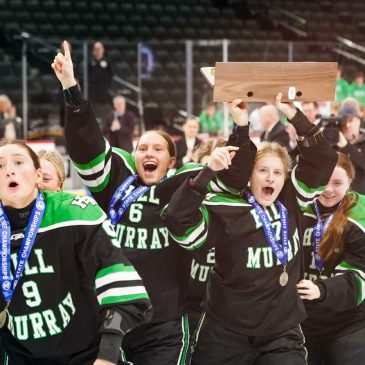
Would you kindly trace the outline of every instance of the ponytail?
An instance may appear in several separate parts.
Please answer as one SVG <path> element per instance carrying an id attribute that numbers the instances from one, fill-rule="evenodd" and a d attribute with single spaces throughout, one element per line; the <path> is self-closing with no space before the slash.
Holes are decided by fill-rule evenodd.
<path id="1" fill-rule="evenodd" d="M 344 243 L 343 239 L 345 231 L 345 227 L 347 223 L 347 218 L 349 214 L 350 209 L 356 205 L 358 201 L 358 195 L 352 192 L 348 192 L 342 200 L 341 204 L 334 214 L 333 218 L 324 235 L 321 241 L 319 249 L 319 253 L 323 261 L 328 261 L 333 255 L 336 252 L 342 253 Z"/>

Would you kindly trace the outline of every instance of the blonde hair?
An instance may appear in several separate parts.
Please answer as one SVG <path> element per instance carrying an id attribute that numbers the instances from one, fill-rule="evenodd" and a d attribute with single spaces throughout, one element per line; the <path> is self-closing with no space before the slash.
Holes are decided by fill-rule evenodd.
<path id="1" fill-rule="evenodd" d="M 215 148 L 218 147 L 222 147 L 226 145 L 226 140 L 219 138 L 221 139 L 216 139 L 202 142 L 197 148 L 194 152 L 192 158 L 194 162 L 199 163 L 200 163 L 205 156 L 210 156 Z"/>
<path id="2" fill-rule="evenodd" d="M 41 150 L 37 153 L 39 159 L 44 159 L 48 161 L 54 165 L 56 169 L 57 173 L 57 176 L 60 181 L 60 187 L 62 190 L 65 179 L 65 170 L 63 161 L 61 156 L 57 151 L 53 151 Z"/>
<path id="3" fill-rule="evenodd" d="M 289 170 L 291 166 L 291 159 L 288 152 L 286 148 L 280 145 L 279 143 L 275 142 L 263 141 L 265 142 L 261 142 L 258 146 L 256 155 L 255 160 L 255 165 L 259 159 L 270 156 L 277 157 L 281 160 L 284 166 L 284 170 L 286 177 L 288 174 Z"/>

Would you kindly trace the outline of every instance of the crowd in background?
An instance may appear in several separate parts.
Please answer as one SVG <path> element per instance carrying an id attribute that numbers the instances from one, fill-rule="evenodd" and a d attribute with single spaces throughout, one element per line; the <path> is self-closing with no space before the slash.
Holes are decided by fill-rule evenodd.
<path id="1" fill-rule="evenodd" d="M 365 194 L 365 132 L 362 121 L 365 104 L 364 75 L 359 73 L 351 85 L 338 74 L 335 103 L 304 102 L 291 105 L 282 102 L 278 93 L 274 105 L 240 106 L 240 99 L 223 105 L 208 103 L 199 116 L 189 115 L 181 126 L 183 135 L 173 138 L 163 131 L 157 130 L 141 133 L 137 116 L 129 109 L 125 96 L 108 94 L 113 71 L 100 42 L 96 42 L 90 67 L 89 102 L 84 100 L 77 82 L 68 48 L 56 56 L 52 66 L 63 87 L 66 107 L 65 131 L 68 151 L 83 182 L 96 201 L 62 194 L 65 172 L 61 157 L 57 153 L 42 151 L 37 156 L 24 144 L 8 142 L 21 136 L 20 123 L 14 107 L 5 95 L 0 95 L 1 131 L 0 157 L 2 178 L 10 180 L 0 197 L 15 233 L 29 225 L 35 208 L 45 201 L 54 211 L 46 211 L 46 222 L 42 228 L 48 235 L 47 242 L 34 233 L 47 258 L 51 252 L 48 241 L 60 248 L 54 257 L 59 278 L 68 272 L 67 256 L 71 264 L 72 280 L 67 288 L 75 298 L 82 292 L 88 296 L 75 300 L 77 314 L 93 310 L 84 317 L 73 318 L 74 334 L 87 324 L 93 346 L 80 341 L 80 347 L 73 348 L 66 335 L 69 330 L 63 313 L 64 329 L 57 328 L 56 319 L 43 311 L 37 321 L 30 319 L 34 340 L 24 339 L 16 323 L 16 337 L 9 323 L 5 328 L 0 348 L 13 357 L 11 364 L 26 364 L 28 360 L 63 361 L 72 364 L 142 364 L 169 363 L 205 365 L 220 364 L 289 365 L 293 364 L 360 365 L 364 354 L 356 352 L 358 348 L 364 348 L 363 283 L 365 265 L 363 261 L 363 196 L 355 193 Z M 37 336 L 47 338 L 40 330 L 42 317 L 50 335 L 62 335 L 67 346 L 58 353 L 41 352 Z M 41 302 L 28 287 L 23 288 L 27 308 L 18 295 L 10 309 L 28 316 L 29 307 L 39 307 Z M 11 193 L 18 186 L 17 173 L 24 178 L 27 190 L 19 206 Z M 74 240 L 75 252 L 63 249 L 62 238 L 67 228 Z M 224 106 L 229 110 L 228 126 L 232 132 L 228 141 L 224 137 Z M 307 360 L 300 323 L 304 324 L 310 356 Z M 39 279 L 38 286 L 43 289 L 48 295 L 48 286 Z M 84 212 L 91 215 L 87 224 L 81 219 Z M 59 343 L 49 340 L 50 347 L 59 350 Z M 8 310 L 10 301 L 3 300 L 5 308 L 0 316 Z M 303 226 L 306 231 L 300 238 L 298 228 Z M 55 287 L 63 289 L 64 281 L 60 280 Z M 352 356 L 351 363 L 344 363 L 346 355 Z M 97 297 L 91 289 L 95 278 Z M 24 281 L 32 273 L 26 268 Z M 101 235 L 94 245 L 91 238 Z M 274 223 L 280 232 L 273 232 Z M 321 238 L 325 244 L 318 248 Z"/>

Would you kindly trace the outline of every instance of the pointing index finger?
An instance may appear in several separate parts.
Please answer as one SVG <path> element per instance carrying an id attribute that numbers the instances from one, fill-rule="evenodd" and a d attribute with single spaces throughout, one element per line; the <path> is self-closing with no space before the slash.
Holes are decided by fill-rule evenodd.
<path id="1" fill-rule="evenodd" d="M 71 58 L 70 49 L 69 47 L 69 43 L 65 40 L 63 43 L 63 47 L 64 55 L 66 59 L 66 60 L 70 60 Z"/>

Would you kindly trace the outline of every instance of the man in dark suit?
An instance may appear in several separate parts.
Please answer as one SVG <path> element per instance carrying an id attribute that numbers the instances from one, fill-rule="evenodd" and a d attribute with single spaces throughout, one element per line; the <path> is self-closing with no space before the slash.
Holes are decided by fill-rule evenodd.
<path id="1" fill-rule="evenodd" d="M 199 122 L 197 118 L 190 115 L 185 122 L 183 126 L 184 136 L 180 139 L 176 141 L 177 156 L 176 161 L 175 167 L 178 169 L 183 165 L 187 163 L 192 161 L 192 157 L 194 149 L 202 142 L 197 137 L 198 132 L 199 128 Z"/>
<path id="2" fill-rule="evenodd" d="M 113 98 L 113 103 L 114 111 L 107 116 L 103 123 L 103 131 L 104 135 L 108 140 L 111 146 L 120 148 L 128 152 L 132 152 L 133 150 L 132 139 L 135 126 L 135 117 L 132 112 L 126 110 L 126 102 L 124 96 L 117 96 Z"/>
<path id="3" fill-rule="evenodd" d="M 289 135 L 286 129 L 285 125 L 280 122 L 280 116 L 277 109 L 271 105 L 266 105 L 261 108 L 259 113 L 262 126 L 264 131 L 261 135 L 261 141 L 265 141 L 276 142 L 285 147 L 290 151 L 291 147 L 290 146 L 290 140 Z"/>

